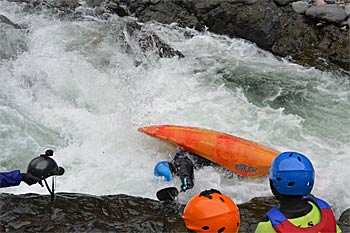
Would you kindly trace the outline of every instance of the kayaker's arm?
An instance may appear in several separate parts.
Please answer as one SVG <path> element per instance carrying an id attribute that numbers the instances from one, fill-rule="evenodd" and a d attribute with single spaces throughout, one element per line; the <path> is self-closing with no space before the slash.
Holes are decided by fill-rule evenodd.
<path id="1" fill-rule="evenodd" d="M 6 187 L 16 186 L 19 185 L 22 179 L 22 178 L 21 174 L 19 170 L 15 170 L 13 171 L 5 172 L 1 172 L 0 175 L 0 186 L 1 188 Z"/>
<path id="2" fill-rule="evenodd" d="M 0 172 L 0 188 L 7 187 L 15 186 L 19 185 L 21 181 L 22 181 L 29 185 L 32 185 L 38 182 L 40 182 L 40 179 L 28 173 L 22 173 L 18 170 L 13 170 L 15 171 L 4 172 Z"/>
<path id="3" fill-rule="evenodd" d="M 181 188 L 182 191 L 185 191 L 189 189 L 193 188 L 194 184 L 193 180 L 194 178 L 194 166 L 192 161 L 186 156 L 175 156 L 174 164 L 176 167 L 178 177 L 179 176 L 182 183 Z"/>

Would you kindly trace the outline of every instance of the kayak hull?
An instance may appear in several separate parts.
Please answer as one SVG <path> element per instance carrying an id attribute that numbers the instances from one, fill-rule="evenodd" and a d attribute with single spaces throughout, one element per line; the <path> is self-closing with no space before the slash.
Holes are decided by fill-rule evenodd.
<path id="1" fill-rule="evenodd" d="M 258 143 L 228 134 L 206 129 L 191 127 L 172 125 L 158 125 L 154 126 L 148 126 L 140 128 L 138 130 L 148 135 L 162 140 L 166 142 L 183 148 L 188 151 L 201 156 L 239 175 L 247 177 L 259 177 L 267 175 L 272 161 L 280 152 L 262 145 Z"/>

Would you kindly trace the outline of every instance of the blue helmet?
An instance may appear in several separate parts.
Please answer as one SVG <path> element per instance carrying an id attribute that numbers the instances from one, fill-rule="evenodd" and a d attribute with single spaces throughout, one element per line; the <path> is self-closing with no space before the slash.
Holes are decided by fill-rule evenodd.
<path id="1" fill-rule="evenodd" d="M 172 181 L 173 178 L 172 173 L 170 169 L 169 165 L 167 161 L 161 161 L 156 164 L 154 168 L 154 175 L 157 176 L 162 176 L 164 177 L 166 181 Z"/>
<path id="2" fill-rule="evenodd" d="M 307 157 L 302 154 L 295 152 L 283 152 L 276 157 L 272 162 L 269 173 L 269 178 L 278 193 L 284 195 L 306 195 L 310 194 L 313 187 L 315 174 L 313 166 L 311 162 Z"/>

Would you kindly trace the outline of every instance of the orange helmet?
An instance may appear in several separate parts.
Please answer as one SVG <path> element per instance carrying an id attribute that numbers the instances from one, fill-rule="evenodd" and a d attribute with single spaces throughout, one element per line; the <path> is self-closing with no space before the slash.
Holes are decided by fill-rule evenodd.
<path id="1" fill-rule="evenodd" d="M 222 194 L 216 190 L 212 189 L 210 190 L 206 190 L 195 196 L 188 202 L 184 210 L 182 218 L 184 219 L 187 229 L 196 232 L 238 232 L 240 224 L 240 216 L 238 208 L 231 198 L 226 195 Z"/>

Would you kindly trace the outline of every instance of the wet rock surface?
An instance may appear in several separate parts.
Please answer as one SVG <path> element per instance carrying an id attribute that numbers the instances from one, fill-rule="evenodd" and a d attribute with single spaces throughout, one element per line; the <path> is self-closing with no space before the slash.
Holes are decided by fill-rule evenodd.
<path id="1" fill-rule="evenodd" d="M 176 232 L 185 231 L 184 225 L 181 219 L 180 212 L 181 206 L 175 204 L 169 205 L 163 203 L 148 199 L 123 195 L 107 196 L 94 196 L 79 194 L 62 193 L 57 195 L 55 200 L 52 203 L 49 196 L 43 196 L 35 194 L 16 195 L 4 194 L 0 195 L 0 232 L 122 232 Z"/>
<path id="2" fill-rule="evenodd" d="M 0 194 L 0 232 L 186 232 L 185 226 L 181 217 L 184 206 L 174 202 L 165 203 L 145 198 L 128 196 L 123 194 L 103 196 L 97 196 L 73 193 L 59 193 L 53 202 L 50 201 L 50 196 L 46 195 L 30 194 L 17 195 L 9 194 Z M 257 197 L 246 203 L 239 205 L 241 217 L 241 223 L 240 232 L 254 232 L 258 222 L 263 220 L 266 212 L 273 206 L 278 204 L 273 197 Z M 350 208 L 343 213 L 338 222 L 344 233 L 349 228 L 350 224 L 349 216 Z"/>
<path id="3" fill-rule="evenodd" d="M 338 221 L 338 225 L 340 226 L 343 233 L 350 232 L 350 208 L 346 210 L 341 214 L 341 215 Z"/>
<path id="4" fill-rule="evenodd" d="M 140 42 L 141 48 L 145 51 L 146 51 L 150 49 L 152 50 L 156 49 L 158 52 L 159 57 L 163 58 L 164 57 L 168 58 L 172 57 L 177 56 L 182 59 L 184 56 L 181 52 L 172 48 L 158 37 L 155 33 L 151 32 L 153 33 L 149 33 L 140 39 L 139 44 Z"/>
<path id="5" fill-rule="evenodd" d="M 346 6 L 342 6 L 335 4 L 329 4 L 318 6 L 314 6 L 307 2 L 303 3 L 299 3 L 298 12 L 292 8 L 292 1 L 279 1 L 279 3 L 270 0 L 252 1 L 185 1 L 178 0 L 176 1 L 162 1 L 155 4 L 150 3 L 142 5 L 136 1 L 129 1 L 128 5 L 131 12 L 142 21 L 154 20 L 160 22 L 170 24 L 168 23 L 177 22 L 182 26 L 193 27 L 200 30 L 208 26 L 208 30 L 220 34 L 246 39 L 255 43 L 261 48 L 281 57 L 290 57 L 299 64 L 314 66 L 323 69 L 331 67 L 331 63 L 346 70 L 350 71 L 350 43 L 349 30 L 348 26 L 340 26 L 345 23 L 349 16 L 346 12 Z M 301 4 L 305 4 L 304 9 L 300 8 Z"/>

